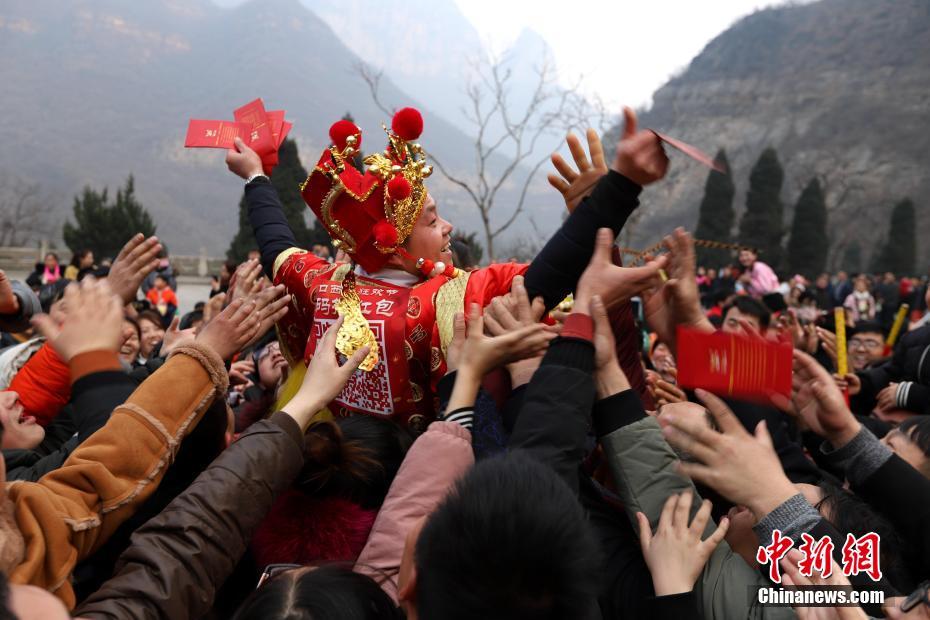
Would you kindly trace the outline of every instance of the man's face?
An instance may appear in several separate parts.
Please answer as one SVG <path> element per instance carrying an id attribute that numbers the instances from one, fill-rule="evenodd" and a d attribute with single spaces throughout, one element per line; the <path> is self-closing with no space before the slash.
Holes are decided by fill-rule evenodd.
<path id="1" fill-rule="evenodd" d="M 447 265 L 452 264 L 451 235 L 453 229 L 452 225 L 439 216 L 436 202 L 428 194 L 421 213 L 404 245 L 405 248 L 415 261 L 421 257 L 436 262 L 441 261 Z M 418 273 L 415 264 L 407 265 L 408 261 L 404 260 L 404 268 L 411 272 Z"/>
<path id="2" fill-rule="evenodd" d="M 758 333 L 762 333 L 762 328 L 758 318 L 754 316 L 740 312 L 739 308 L 733 307 L 728 310 L 723 322 L 722 331 L 730 333 L 743 333 L 744 329 L 741 320 L 745 322 Z"/>
<path id="3" fill-rule="evenodd" d="M 739 254 L 739 260 L 740 264 L 747 268 L 751 267 L 756 260 L 758 256 L 753 252 L 749 250 L 741 250 Z"/>
<path id="4" fill-rule="evenodd" d="M 4 430 L 1 447 L 5 450 L 10 449 L 33 449 L 41 443 L 45 436 L 45 429 L 37 424 L 34 417 L 23 415 L 23 407 L 18 401 L 18 393 L 11 391 L 0 392 L 0 422 Z"/>
<path id="5" fill-rule="evenodd" d="M 853 335 L 848 342 L 849 361 L 855 371 L 860 371 L 866 368 L 870 364 L 883 358 L 884 348 L 884 341 L 881 333 L 873 332 L 864 332 Z"/>

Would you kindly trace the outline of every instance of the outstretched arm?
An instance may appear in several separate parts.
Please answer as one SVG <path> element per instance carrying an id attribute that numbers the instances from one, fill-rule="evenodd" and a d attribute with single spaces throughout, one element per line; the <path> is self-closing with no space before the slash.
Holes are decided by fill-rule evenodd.
<path id="1" fill-rule="evenodd" d="M 643 186 L 661 179 L 667 170 L 668 160 L 656 135 L 649 130 L 637 131 L 636 115 L 628 108 L 624 110 L 625 128 L 609 171 L 603 165 L 600 144 L 590 131 L 588 137 L 593 163 L 589 163 L 576 139 L 569 141 L 580 174 L 563 187 L 553 184 L 563 193 L 571 214 L 530 265 L 526 275 L 526 285 L 531 297 L 543 296 L 547 308 L 551 309 L 573 289 L 591 257 L 596 230 L 605 227 L 610 228 L 616 236 L 639 203 L 638 198 Z M 572 182 L 588 186 L 597 169 L 603 169 L 601 177 L 590 194 L 574 209 L 577 197 L 571 186 Z M 557 167 L 564 176 L 568 166 L 563 165 Z"/>
<path id="2" fill-rule="evenodd" d="M 260 157 L 237 137 L 235 149 L 230 149 L 227 153 L 226 162 L 230 171 L 246 180 L 253 179 L 245 185 L 245 198 L 248 208 L 248 218 L 260 250 L 263 269 L 270 279 L 274 279 L 274 264 L 277 257 L 283 252 L 291 248 L 297 247 L 297 241 L 289 225 L 279 198 L 275 189 L 268 178 L 264 176 Z"/>

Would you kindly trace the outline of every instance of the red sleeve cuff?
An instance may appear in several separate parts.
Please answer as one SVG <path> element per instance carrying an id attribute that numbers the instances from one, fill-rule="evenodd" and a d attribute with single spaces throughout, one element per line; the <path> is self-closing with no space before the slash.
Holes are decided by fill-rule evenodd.
<path id="1" fill-rule="evenodd" d="M 593 320 L 589 315 L 581 313 L 572 313 L 565 319 L 561 333 L 561 337 L 566 338 L 573 338 L 585 340 L 590 342 L 593 341 Z"/>
<path id="2" fill-rule="evenodd" d="M 73 357 L 69 363 L 71 382 L 73 384 L 81 378 L 90 374 L 103 371 L 117 371 L 122 369 L 117 353 L 109 350 L 98 350 L 81 353 Z"/>

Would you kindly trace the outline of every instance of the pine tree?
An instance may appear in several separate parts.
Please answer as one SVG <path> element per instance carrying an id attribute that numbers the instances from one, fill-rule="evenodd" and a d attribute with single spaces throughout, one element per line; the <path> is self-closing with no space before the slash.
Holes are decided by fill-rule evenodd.
<path id="1" fill-rule="evenodd" d="M 90 248 L 98 258 L 114 258 L 126 242 L 134 235 L 141 232 L 147 236 L 154 235 L 156 227 L 150 215 L 137 199 L 134 193 L 134 179 L 130 174 L 124 188 L 118 189 L 115 202 L 111 204 L 106 186 L 100 193 L 86 185 L 80 196 L 75 196 L 73 210 L 75 223 L 65 222 L 63 229 L 63 239 L 73 253 L 83 248 Z"/>
<path id="2" fill-rule="evenodd" d="M 916 216 L 914 204 L 910 199 L 906 198 L 895 205 L 892 212 L 889 233 L 884 247 L 878 255 L 873 265 L 874 270 L 878 272 L 889 271 L 897 275 L 910 275 L 914 273 L 916 261 Z"/>
<path id="3" fill-rule="evenodd" d="M 300 193 L 300 185 L 307 179 L 307 172 L 299 160 L 296 142 L 287 138 L 279 149 L 279 161 L 271 176 L 271 181 L 276 190 L 289 225 L 295 236 L 298 247 L 310 249 L 314 243 L 330 244 L 329 235 L 314 217 L 314 227 L 307 226 L 307 217 L 313 217 Z M 250 250 L 258 249 L 247 215 L 247 206 L 243 195 L 239 205 L 239 228 L 227 252 L 227 258 L 236 261 L 243 261 Z"/>
<path id="4" fill-rule="evenodd" d="M 742 244 L 759 249 L 761 260 L 777 269 L 780 265 L 782 258 L 783 210 L 780 195 L 784 174 L 774 149 L 768 147 L 760 156 L 750 173 L 749 188 L 746 200 L 746 210 L 740 222 L 739 240 Z"/>
<path id="5" fill-rule="evenodd" d="M 824 196 L 818 179 L 814 178 L 810 181 L 801 194 L 795 207 L 790 237 L 787 248 L 787 264 L 790 275 L 799 273 L 808 278 L 814 278 L 825 270 L 829 242 L 826 231 L 827 221 L 827 212 Z"/>
<path id="6" fill-rule="evenodd" d="M 844 252 L 841 268 L 852 273 L 856 273 L 862 270 L 862 252 L 860 244 L 854 241 L 848 245 Z"/>
<path id="7" fill-rule="evenodd" d="M 724 242 L 731 242 L 734 218 L 733 201 L 735 191 L 725 151 L 721 149 L 715 157 L 715 162 L 722 165 L 723 173 L 713 170 L 709 173 L 706 181 L 704 195 L 700 207 L 695 237 L 699 239 Z M 697 251 L 698 264 L 710 267 L 719 267 L 731 261 L 731 253 L 726 250 L 699 247 Z"/>

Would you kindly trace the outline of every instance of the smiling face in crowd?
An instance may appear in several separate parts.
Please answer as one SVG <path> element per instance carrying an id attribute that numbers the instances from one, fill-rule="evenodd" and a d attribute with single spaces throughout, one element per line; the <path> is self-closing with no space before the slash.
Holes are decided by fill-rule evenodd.
<path id="1" fill-rule="evenodd" d="M 119 353 L 120 359 L 124 362 L 130 364 L 136 361 L 139 355 L 141 344 L 139 330 L 136 324 L 128 320 L 124 320 L 121 334 L 122 342 Z"/>
<path id="2" fill-rule="evenodd" d="M 141 332 L 140 355 L 146 359 L 150 356 L 155 346 L 164 338 L 164 330 L 159 323 L 156 323 L 151 319 L 143 317 L 139 321 Z"/>
<path id="3" fill-rule="evenodd" d="M 45 436 L 45 429 L 37 423 L 35 418 L 31 416 L 25 416 L 23 406 L 18 402 L 19 396 L 15 391 L 0 392 L 0 424 L 3 428 L 2 441 L 0 446 L 3 450 L 14 449 L 34 449 L 41 443 Z"/>
<path id="4" fill-rule="evenodd" d="M 862 371 L 872 363 L 882 359 L 884 351 L 884 340 L 883 335 L 879 332 L 858 332 L 848 340 L 848 349 L 849 361 L 854 371 Z"/>

